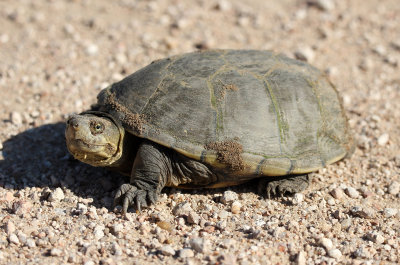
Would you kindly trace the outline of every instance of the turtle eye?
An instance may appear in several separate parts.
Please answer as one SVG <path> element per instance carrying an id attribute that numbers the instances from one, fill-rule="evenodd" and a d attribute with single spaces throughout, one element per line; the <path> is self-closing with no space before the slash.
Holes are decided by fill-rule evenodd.
<path id="1" fill-rule="evenodd" d="M 103 132 L 104 130 L 104 125 L 102 123 L 93 121 L 93 122 L 90 123 L 90 127 L 93 134 L 98 134 Z"/>

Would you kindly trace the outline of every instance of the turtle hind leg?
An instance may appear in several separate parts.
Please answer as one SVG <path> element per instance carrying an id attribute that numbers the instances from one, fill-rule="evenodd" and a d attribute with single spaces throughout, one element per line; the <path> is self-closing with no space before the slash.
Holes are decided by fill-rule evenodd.
<path id="1" fill-rule="evenodd" d="M 266 195 L 269 200 L 272 197 L 278 196 L 282 196 L 286 194 L 292 194 L 300 192 L 306 189 L 311 181 L 311 177 L 307 173 L 302 175 L 294 175 L 278 177 L 273 178 L 269 177 L 265 177 L 260 179 L 258 186 L 258 192 L 262 195 Z"/>

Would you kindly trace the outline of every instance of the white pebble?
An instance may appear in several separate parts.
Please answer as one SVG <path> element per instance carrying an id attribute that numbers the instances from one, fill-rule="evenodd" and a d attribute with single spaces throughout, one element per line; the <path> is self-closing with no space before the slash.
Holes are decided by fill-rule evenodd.
<path id="1" fill-rule="evenodd" d="M 105 227 L 103 226 L 99 225 L 95 227 L 94 230 L 94 235 L 96 239 L 100 239 L 104 237 L 105 233 L 104 235 L 104 231 Z"/>
<path id="2" fill-rule="evenodd" d="M 49 194 L 48 201 L 51 202 L 60 201 L 64 199 L 65 197 L 62 189 L 60 188 L 56 188 L 54 191 Z"/>
<path id="3" fill-rule="evenodd" d="M 338 249 L 332 249 L 328 251 L 328 255 L 333 258 L 338 259 L 340 259 L 342 255 L 341 251 Z"/>
<path id="4" fill-rule="evenodd" d="M 175 254 L 175 250 L 171 247 L 173 246 L 168 245 L 164 245 L 164 246 L 160 248 L 160 251 L 163 255 L 168 256 L 174 256 Z"/>
<path id="5" fill-rule="evenodd" d="M 388 218 L 393 216 L 397 214 L 398 213 L 398 209 L 392 208 L 385 208 L 383 211 L 385 217 Z"/>
<path id="6" fill-rule="evenodd" d="M 209 251 L 210 249 L 210 245 L 209 241 L 203 238 L 192 238 L 189 242 L 191 248 L 197 252 L 201 253 L 205 253 Z"/>
<path id="7" fill-rule="evenodd" d="M 61 256 L 63 253 L 64 252 L 60 249 L 56 248 L 52 248 L 50 252 L 50 255 L 53 256 Z"/>
<path id="8" fill-rule="evenodd" d="M 238 201 L 236 201 L 232 203 L 231 212 L 234 214 L 236 214 L 240 212 L 242 204 L 241 206 L 241 203 Z"/>
<path id="9" fill-rule="evenodd" d="M 20 243 L 20 242 L 16 234 L 12 233 L 11 235 L 10 233 L 9 239 L 10 243 L 15 243 L 13 244 L 19 245 Z"/>
<path id="10" fill-rule="evenodd" d="M 306 265 L 306 252 L 302 251 L 300 251 L 297 256 L 297 265 Z"/>
<path id="11" fill-rule="evenodd" d="M 15 111 L 14 111 L 10 113 L 10 119 L 13 124 L 17 125 L 21 125 L 22 123 L 22 116 L 19 112 Z"/>
<path id="12" fill-rule="evenodd" d="M 317 0 L 316 3 L 316 4 L 320 9 L 325 11 L 329 11 L 334 9 L 335 5 L 333 0 Z"/>
<path id="13" fill-rule="evenodd" d="M 87 55 L 93 55 L 97 54 L 99 49 L 97 45 L 93 44 L 91 44 L 86 47 L 86 51 Z"/>
<path id="14" fill-rule="evenodd" d="M 327 250 L 328 250 L 332 249 L 333 245 L 333 244 L 331 240 L 327 238 L 321 238 L 320 240 L 320 244 Z"/>
<path id="15" fill-rule="evenodd" d="M 315 56 L 315 53 L 311 47 L 303 47 L 299 49 L 294 53 L 296 59 L 309 62 L 312 62 Z"/>
<path id="16" fill-rule="evenodd" d="M 347 187 L 345 191 L 348 196 L 352 198 L 358 198 L 359 196 L 359 192 L 355 189 L 352 187 Z"/>
<path id="17" fill-rule="evenodd" d="M 388 190 L 389 194 L 394 195 L 398 194 L 400 191 L 400 183 L 395 181 L 389 185 Z"/>
<path id="18" fill-rule="evenodd" d="M 304 195 L 301 193 L 295 193 L 293 197 L 293 204 L 297 205 L 301 203 L 301 201 L 302 203 L 304 199 Z"/>
<path id="19" fill-rule="evenodd" d="M 378 143 L 380 146 L 384 146 L 388 143 L 389 139 L 389 134 L 387 133 L 382 134 L 381 137 L 380 135 L 378 139 Z"/>
<path id="20" fill-rule="evenodd" d="M 230 202 L 238 200 L 238 194 L 230 190 L 226 190 L 221 198 L 221 202 L 224 204 L 226 204 Z"/>
<path id="21" fill-rule="evenodd" d="M 179 257 L 182 258 L 186 258 L 193 257 L 194 255 L 194 254 L 193 250 L 192 250 L 188 248 L 183 248 L 185 249 L 181 249 L 179 252 Z"/>

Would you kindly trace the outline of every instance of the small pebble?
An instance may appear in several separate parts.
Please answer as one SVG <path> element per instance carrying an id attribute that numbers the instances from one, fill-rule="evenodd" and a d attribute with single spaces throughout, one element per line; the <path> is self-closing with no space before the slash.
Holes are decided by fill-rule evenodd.
<path id="1" fill-rule="evenodd" d="M 98 240 L 104 237 L 105 233 L 104 235 L 104 231 L 105 227 L 101 225 L 97 225 L 94 229 L 93 233 L 96 239 Z"/>
<path id="2" fill-rule="evenodd" d="M 327 250 L 328 250 L 332 249 L 333 245 L 332 241 L 330 239 L 326 238 L 321 238 L 320 241 L 321 246 L 322 246 Z"/>
<path id="3" fill-rule="evenodd" d="M 189 212 L 187 216 L 187 222 L 190 224 L 199 224 L 199 223 L 201 219 L 201 218 L 196 212 L 192 210 L 192 211 Z"/>
<path id="4" fill-rule="evenodd" d="M 114 242 L 113 241 L 111 249 L 113 254 L 116 256 L 120 256 L 124 253 L 123 252 L 121 248 L 118 243 Z"/>
<path id="5" fill-rule="evenodd" d="M 293 197 L 293 203 L 294 205 L 298 205 L 303 202 L 304 198 L 304 195 L 301 193 L 295 193 Z"/>
<path id="6" fill-rule="evenodd" d="M 363 218 L 370 219 L 374 218 L 376 215 L 376 211 L 371 208 L 362 208 L 358 206 L 354 206 L 353 208 L 352 206 L 351 212 L 354 216 Z"/>
<path id="7" fill-rule="evenodd" d="M 210 251 L 210 244 L 208 240 L 201 238 L 191 238 L 189 242 L 191 248 L 197 252 L 201 253 L 205 253 Z"/>
<path id="8" fill-rule="evenodd" d="M 352 187 L 348 187 L 345 189 L 345 193 L 350 197 L 353 198 L 358 198 L 360 195 L 358 191 Z"/>
<path id="9" fill-rule="evenodd" d="M 63 251 L 60 249 L 56 248 L 52 248 L 50 251 L 50 255 L 53 256 L 58 256 L 58 257 L 63 255 Z"/>
<path id="10" fill-rule="evenodd" d="M 16 234 L 12 233 L 9 235 L 9 239 L 10 243 L 15 243 L 13 244 L 19 245 L 20 243 L 20 242 Z"/>
<path id="11" fill-rule="evenodd" d="M 392 208 L 385 208 L 383 211 L 384 217 L 388 218 L 393 216 L 397 214 L 398 213 L 398 209 Z"/>
<path id="12" fill-rule="evenodd" d="M 194 253 L 192 249 L 186 248 L 184 248 L 180 250 L 179 253 L 179 257 L 182 258 L 189 258 L 194 256 Z"/>
<path id="13" fill-rule="evenodd" d="M 50 202 L 54 202 L 63 200 L 65 198 L 63 190 L 60 188 L 56 188 L 54 191 L 50 192 L 50 193 L 47 200 Z"/>
<path id="14" fill-rule="evenodd" d="M 299 49 L 294 53 L 294 55 L 296 59 L 308 62 L 312 62 L 315 56 L 315 53 L 311 47 L 303 47 Z"/>
<path id="15" fill-rule="evenodd" d="M 16 228 L 13 222 L 9 221 L 8 220 L 5 226 L 5 232 L 9 235 L 15 232 Z"/>
<path id="16" fill-rule="evenodd" d="M 10 113 L 10 119 L 13 124 L 17 125 L 21 125 L 23 120 L 22 117 L 22 116 L 19 112 L 15 111 L 14 111 Z"/>
<path id="17" fill-rule="evenodd" d="M 242 205 L 241 204 L 239 201 L 236 201 L 232 204 L 231 211 L 233 214 L 238 214 L 241 210 Z"/>
<path id="18" fill-rule="evenodd" d="M 297 265 L 306 265 L 306 252 L 304 251 L 300 251 L 297 256 L 296 263 L 297 261 Z"/>
<path id="19" fill-rule="evenodd" d="M 380 135 L 378 139 L 378 143 L 380 146 L 384 146 L 388 143 L 389 139 L 389 134 L 387 133 L 382 134 L 381 137 Z"/>
<path id="20" fill-rule="evenodd" d="M 332 249 L 328 251 L 328 255 L 333 258 L 338 259 L 340 259 L 342 255 L 341 251 L 338 249 Z"/>
<path id="21" fill-rule="evenodd" d="M 173 246 L 167 245 L 162 246 L 160 249 L 159 249 L 162 254 L 166 256 L 174 256 L 176 252 L 175 251 L 172 247 Z"/>
<path id="22" fill-rule="evenodd" d="M 397 195 L 400 191 L 400 183 L 396 181 L 395 181 L 389 185 L 388 189 L 388 193 L 392 195 Z"/>
<path id="23" fill-rule="evenodd" d="M 379 233 L 375 231 L 374 231 L 372 232 L 371 232 L 366 235 L 366 239 L 367 239 L 373 242 L 378 244 L 382 244 L 384 241 L 385 240 L 383 236 Z"/>
<path id="24" fill-rule="evenodd" d="M 29 213 L 32 207 L 32 203 L 30 201 L 20 200 L 22 201 L 17 201 L 13 203 L 12 208 L 12 212 L 17 215 L 23 215 Z"/>
<path id="25" fill-rule="evenodd" d="M 29 247 L 29 248 L 33 248 L 36 247 L 36 244 L 34 239 L 30 238 L 29 237 L 26 241 L 25 245 Z"/>
<path id="26" fill-rule="evenodd" d="M 339 200 L 343 198 L 344 197 L 344 193 L 342 189 L 340 188 L 337 188 L 333 189 L 330 193 L 335 199 L 339 199 Z"/>
<path id="27" fill-rule="evenodd" d="M 191 212 L 193 212 L 193 210 L 190 205 L 190 203 L 189 203 L 185 201 L 185 202 L 180 203 L 173 208 L 172 213 L 176 216 L 186 216 Z"/>
<path id="28" fill-rule="evenodd" d="M 221 203 L 225 204 L 225 205 L 230 202 L 235 201 L 239 200 L 238 199 L 238 194 L 230 190 L 226 190 L 221 198 Z"/>
<path id="29" fill-rule="evenodd" d="M 97 54 L 99 49 L 97 45 L 93 44 L 91 44 L 87 46 L 86 49 L 86 54 L 89 55 L 93 55 Z"/>
<path id="30" fill-rule="evenodd" d="M 335 4 L 333 0 L 316 0 L 315 2 L 311 2 L 314 4 L 319 8 L 324 11 L 330 11 L 334 9 L 335 8 Z"/>

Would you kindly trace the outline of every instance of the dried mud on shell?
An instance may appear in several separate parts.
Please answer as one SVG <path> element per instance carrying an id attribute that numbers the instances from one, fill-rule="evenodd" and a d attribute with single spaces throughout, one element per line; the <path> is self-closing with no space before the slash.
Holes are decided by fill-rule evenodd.
<path id="1" fill-rule="evenodd" d="M 126 124 L 131 128 L 133 128 L 140 136 L 144 130 L 143 126 L 146 122 L 145 116 L 142 114 L 132 113 L 124 106 L 119 103 L 115 98 L 115 93 L 111 93 L 107 98 L 105 104 L 110 106 L 113 110 L 115 110 L 124 114 L 124 116 L 122 120 L 122 122 Z"/>
<path id="2" fill-rule="evenodd" d="M 241 155 L 243 151 L 243 149 L 242 145 L 237 142 L 233 140 L 228 140 L 230 141 L 215 142 L 209 143 L 205 146 L 205 149 L 210 150 L 216 151 L 217 155 L 217 160 L 222 163 L 226 164 L 233 170 L 243 170 L 244 168 L 244 163 L 243 159 Z"/>

